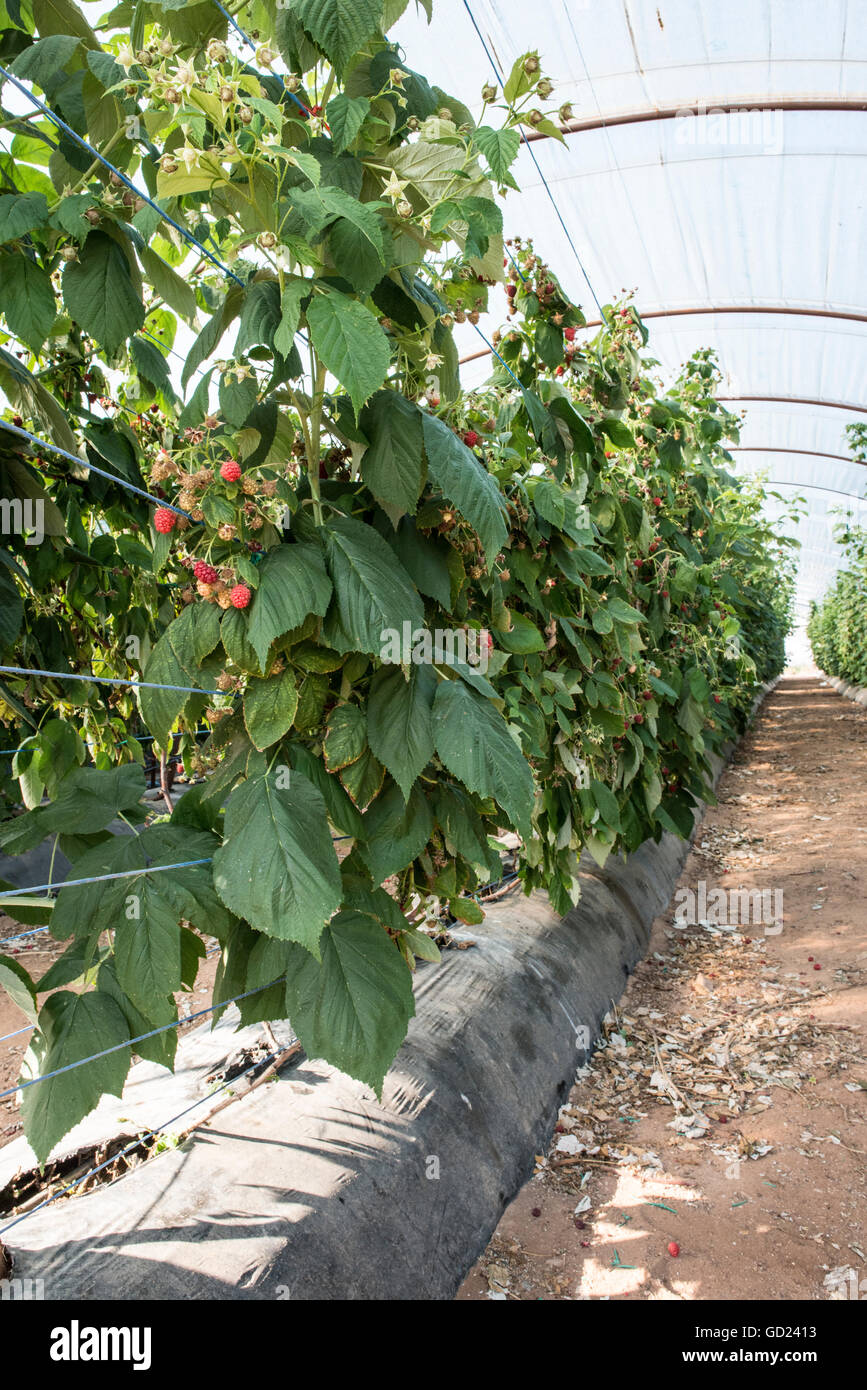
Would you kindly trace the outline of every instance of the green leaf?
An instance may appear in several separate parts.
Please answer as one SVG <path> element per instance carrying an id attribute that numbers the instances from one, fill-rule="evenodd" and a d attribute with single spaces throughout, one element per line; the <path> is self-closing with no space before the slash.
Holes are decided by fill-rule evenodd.
<path id="1" fill-rule="evenodd" d="M 341 626 L 355 650 L 377 655 L 382 651 L 386 629 L 401 633 L 405 621 L 418 628 L 424 621 L 424 610 L 418 594 L 389 546 L 372 527 L 351 517 L 331 519 L 325 527 L 328 565 L 335 591 Z"/>
<path id="2" fill-rule="evenodd" d="M 138 764 L 128 764 L 102 771 L 92 767 L 78 767 L 67 774 L 60 783 L 54 801 L 43 809 L 42 822 L 46 830 L 66 831 L 73 824 L 77 833 L 89 833 L 102 829 L 110 823 L 119 811 L 125 811 L 137 806 L 145 791 L 143 770 Z"/>
<path id="3" fill-rule="evenodd" d="M 127 880 L 124 885 L 124 908 L 115 920 L 114 957 L 119 983 L 136 1008 L 146 1014 L 156 1001 L 179 990 L 182 985 L 180 920 L 188 904 L 188 896 L 173 879 L 173 873 L 158 873 L 151 876 L 143 875 Z"/>
<path id="4" fill-rule="evenodd" d="M 370 443 L 362 458 L 361 466 L 363 480 L 377 499 L 388 508 L 393 520 L 401 514 L 414 511 L 425 480 L 426 472 L 422 442 L 422 411 L 396 391 L 383 390 L 376 393 L 363 411 L 359 422 Z"/>
<path id="5" fill-rule="evenodd" d="M 218 393 L 220 409 L 228 424 L 239 429 L 257 404 L 257 381 L 254 373 L 239 380 L 231 373 L 220 374 Z"/>
<path id="6" fill-rule="evenodd" d="M 11 72 L 21 80 L 35 83 L 45 90 L 56 85 L 64 67 L 79 47 L 80 38 L 66 34 L 57 34 L 37 40 L 21 52 L 10 65 Z"/>
<path id="7" fill-rule="evenodd" d="M 100 231 L 93 231 L 87 238 L 78 260 L 67 265 L 63 274 L 63 299 L 70 316 L 110 354 L 115 353 L 122 343 L 142 326 L 145 316 L 144 307 L 131 279 L 128 261 L 121 248 L 113 238 Z"/>
<path id="8" fill-rule="evenodd" d="M 317 788 L 324 797 L 329 819 L 340 832 L 353 838 L 359 837 L 364 829 L 361 817 L 338 779 L 328 774 L 320 758 L 301 745 L 296 744 L 291 747 L 290 758 L 292 769 L 303 773 Z"/>
<path id="9" fill-rule="evenodd" d="M 80 1062 L 98 1052 L 117 1047 L 107 1055 L 29 1087 L 23 1092 L 22 1107 L 25 1134 L 40 1164 L 44 1163 L 59 1140 L 94 1108 L 105 1092 L 121 1098 L 131 1059 L 130 1046 L 117 1046 L 127 1042 L 130 1036 L 123 1013 L 114 1001 L 99 992 L 79 994 L 61 990 L 47 999 L 39 1014 L 39 1033 L 25 1061 L 21 1079 L 30 1079 Z"/>
<path id="10" fill-rule="evenodd" d="M 590 790 L 603 822 L 613 830 L 620 830 L 620 809 L 616 798 L 611 790 L 603 783 L 596 779 L 591 779 Z"/>
<path id="11" fill-rule="evenodd" d="M 144 868 L 146 859 L 140 836 L 113 835 L 75 858 L 69 878 L 92 878 L 100 881 L 64 888 L 58 895 L 51 920 L 51 935 L 57 940 L 86 937 L 108 925 L 114 925 L 115 918 L 121 913 L 129 879 L 105 879 L 104 875 Z M 66 822 L 78 828 L 75 819 Z"/>
<path id="12" fill-rule="evenodd" d="M 214 855 L 214 884 L 222 900 L 229 909 L 272 937 L 299 942 L 314 953 L 325 922 L 340 904 L 343 889 L 322 795 L 302 774 L 293 773 L 283 788 L 279 771 L 249 778 L 231 793 L 226 807 L 224 844 Z"/>
<path id="13" fill-rule="evenodd" d="M 336 154 L 345 150 L 352 144 L 362 125 L 370 109 L 370 99 L 363 96 L 350 97 L 344 93 L 340 93 L 329 101 L 326 108 L 326 116 L 330 127 L 332 143 Z"/>
<path id="14" fill-rule="evenodd" d="M 293 673 L 288 669 L 266 680 L 254 680 L 248 685 L 244 698 L 244 720 L 251 739 L 256 748 L 263 750 L 278 742 L 291 727 L 298 706 L 298 693 Z"/>
<path id="15" fill-rule="evenodd" d="M 177 1007 L 172 999 L 168 997 L 150 1001 L 147 1014 L 140 1012 L 133 1004 L 119 984 L 113 960 L 110 956 L 102 962 L 97 979 L 97 990 L 114 1001 L 120 1009 L 126 1021 L 130 1036 L 139 1039 L 135 1044 L 135 1053 L 145 1060 L 153 1062 L 168 1069 L 173 1069 L 178 1042 L 178 1029 L 166 1026 L 177 1021 Z M 157 1028 L 166 1030 L 149 1039 L 141 1036 Z"/>
<path id="16" fill-rule="evenodd" d="M 170 688 L 150 688 L 143 686 L 138 689 L 139 704 L 145 724 L 161 745 L 166 746 L 172 728 L 190 696 L 189 690 Z M 192 687 L 193 681 L 178 659 L 169 637 L 166 632 L 153 647 L 144 670 L 142 680 L 159 687 Z"/>
<path id="17" fill-rule="evenodd" d="M 42 225 L 48 218 L 47 199 L 40 191 L 21 194 L 8 194 L 0 197 L 0 244 L 19 238 L 34 228 Z"/>
<path id="18" fill-rule="evenodd" d="M 629 449 L 634 448 L 635 442 L 632 434 L 628 427 L 620 420 L 615 418 L 603 419 L 600 423 L 600 427 L 612 443 L 619 449 Z"/>
<path id="19" fill-rule="evenodd" d="M 0 955 L 0 985 L 4 988 L 11 999 L 25 1014 L 29 1022 L 36 1024 L 38 1011 L 35 985 L 24 967 L 15 958 L 5 955 Z"/>
<path id="20" fill-rule="evenodd" d="M 24 606 L 13 578 L 4 571 L 0 575 L 0 651 L 14 644 L 20 630 L 24 614 Z"/>
<path id="21" fill-rule="evenodd" d="M 193 324 L 196 318 L 197 308 L 195 293 L 193 287 L 159 256 L 147 246 L 139 248 L 138 253 L 145 276 L 158 295 L 188 323 Z"/>
<path id="22" fill-rule="evenodd" d="M 357 414 L 365 402 L 382 384 L 390 363 L 390 349 L 388 340 L 376 317 L 362 303 L 334 290 L 315 296 L 307 311 L 307 320 L 314 348 L 327 369 L 337 378 L 352 400 Z"/>
<path id="23" fill-rule="evenodd" d="M 385 777 L 385 770 L 368 747 L 359 759 L 340 771 L 340 781 L 356 807 L 363 809 L 378 795 Z M 359 833 L 363 833 L 363 826 Z"/>
<path id="24" fill-rule="evenodd" d="M 336 706 L 330 713 L 323 747 L 326 767 L 329 772 L 337 771 L 348 766 L 362 756 L 367 746 L 366 722 L 364 712 L 355 704 L 343 703 Z"/>
<path id="25" fill-rule="evenodd" d="M 289 278 L 286 282 L 282 293 L 280 322 L 274 332 L 273 346 L 283 357 L 288 357 L 292 349 L 299 322 L 302 302 L 311 290 L 310 281 L 298 278 Z"/>
<path id="26" fill-rule="evenodd" d="M 435 674 L 429 666 L 413 665 L 407 681 L 401 668 L 382 667 L 376 674 L 372 683 L 368 706 L 367 735 L 373 753 L 391 774 L 400 787 L 406 801 L 415 780 L 434 754 L 432 711 L 437 682 Z"/>
<path id="27" fill-rule="evenodd" d="M 365 813 L 363 823 L 366 840 L 359 848 L 360 855 L 377 884 L 381 884 L 387 877 L 405 868 L 426 846 L 434 827 L 433 813 L 423 792 L 417 787 L 413 787 L 407 800 L 398 786 L 390 785 Z"/>
<path id="28" fill-rule="evenodd" d="M 487 126 L 479 126 L 472 132 L 472 142 L 487 161 L 491 173 L 496 183 L 502 184 L 507 181 L 508 172 L 517 155 L 520 143 L 520 133 L 514 128 L 495 129 Z"/>
<path id="29" fill-rule="evenodd" d="M 535 652 L 540 652 L 546 649 L 545 639 L 538 629 L 523 613 L 515 611 L 510 613 L 512 625 L 508 632 L 497 630 L 496 637 L 497 645 L 511 653 L 525 655 Z"/>
<path id="30" fill-rule="evenodd" d="M 281 299 L 279 283 L 275 280 L 260 280 L 249 286 L 241 313 L 238 333 L 233 352 L 234 358 L 239 358 L 252 347 L 261 346 L 273 349 L 275 344 L 275 334 L 281 323 Z"/>
<path id="31" fill-rule="evenodd" d="M 297 949 L 287 971 L 286 1006 L 305 1051 L 313 1058 L 319 1057 L 380 1093 L 384 1077 L 406 1034 L 408 1023 L 415 1011 L 410 970 L 387 932 L 366 914 L 351 910 L 339 913 L 323 933 L 321 963 Z"/>
<path id="32" fill-rule="evenodd" d="M 490 702 L 460 681 L 445 681 L 440 684 L 434 701 L 433 720 L 437 752 L 445 765 L 469 790 L 483 797 L 493 797 L 506 812 L 520 833 L 529 839 L 534 796 L 533 775 L 505 721 Z"/>
<path id="33" fill-rule="evenodd" d="M 431 476 L 446 496 L 478 534 L 490 564 L 501 549 L 508 534 L 504 502 L 496 482 L 458 436 L 436 417 L 425 413 L 423 417 L 423 437 Z"/>
<path id="34" fill-rule="evenodd" d="M 644 615 L 621 599 L 612 595 L 607 602 L 608 611 L 615 621 L 630 625 L 636 625 L 646 622 Z"/>
<path id="35" fill-rule="evenodd" d="M 0 260 L 0 312 L 5 316 L 9 329 L 36 354 L 40 351 L 53 325 L 56 315 L 55 297 L 50 277 L 29 255 L 22 253 L 17 255 L 4 255 Z"/>
<path id="36" fill-rule="evenodd" d="M 130 356 L 136 371 L 141 380 L 158 390 L 165 392 L 169 396 L 173 395 L 168 362 L 158 347 L 148 339 L 133 336 L 129 343 Z"/>
<path id="37" fill-rule="evenodd" d="M 395 531 L 387 536 L 388 540 L 419 592 L 435 599 L 444 609 L 449 610 L 451 602 L 451 584 L 448 559 L 453 555 L 459 563 L 457 552 L 437 538 L 433 538 L 418 530 L 411 517 L 405 515 L 399 522 Z"/>
<path id="38" fill-rule="evenodd" d="M 328 246 L 335 269 L 360 295 L 368 295 L 380 281 L 386 268 L 384 256 L 359 229 L 355 223 L 342 216 L 332 224 L 328 233 Z"/>
<path id="39" fill-rule="evenodd" d="M 260 567 L 260 583 L 251 607 L 247 630 L 248 639 L 258 657 L 261 671 L 265 671 L 271 643 L 293 629 L 300 626 L 311 613 L 321 617 L 325 614 L 332 594 L 332 586 L 325 568 L 322 552 L 313 544 L 282 544 L 270 551 Z"/>
<path id="40" fill-rule="evenodd" d="M 379 31 L 383 8 L 383 0 L 293 0 L 292 9 L 306 32 L 340 74 L 354 55 Z"/>

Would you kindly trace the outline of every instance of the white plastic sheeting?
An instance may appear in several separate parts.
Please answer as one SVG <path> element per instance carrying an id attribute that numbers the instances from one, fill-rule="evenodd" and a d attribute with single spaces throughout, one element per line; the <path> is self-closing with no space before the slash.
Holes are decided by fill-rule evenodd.
<path id="1" fill-rule="evenodd" d="M 569 101 L 581 129 L 560 142 L 535 140 L 531 147 L 575 247 L 571 248 L 527 147 L 522 147 L 515 171 L 521 192 L 509 194 L 504 206 L 506 234 L 530 235 L 591 319 L 599 318 L 593 296 L 604 305 L 633 287 L 640 312 L 703 309 L 703 313 L 648 319 L 652 348 L 668 380 L 694 349 L 711 345 L 719 355 L 726 397 L 761 396 L 772 400 L 727 404 L 747 411 L 737 468 L 778 480 L 787 496 L 801 483 L 808 515 L 792 532 L 802 541 L 798 588 L 799 614 L 827 588 L 841 556 L 831 537 L 838 505 L 867 521 L 867 468 L 830 455 L 849 455 L 844 426 L 867 417 L 835 404 L 788 404 L 785 397 L 867 408 L 867 291 L 864 284 L 867 166 L 867 0 L 536 0 L 434 0 L 433 23 L 411 5 L 396 30 L 410 63 L 479 113 L 481 86 L 533 47 L 556 86 L 554 101 Z M 484 357 L 464 368 L 468 385 L 484 378 L 490 366 Z M 494 295 L 486 335 L 504 315 L 504 300 Z M 471 330 L 463 330 L 460 347 L 467 354 L 482 346 Z M 768 308 L 813 311 L 808 315 L 757 313 Z M 713 313 L 736 305 L 754 312 Z M 635 121 L 634 116 L 667 113 L 663 118 Z"/>

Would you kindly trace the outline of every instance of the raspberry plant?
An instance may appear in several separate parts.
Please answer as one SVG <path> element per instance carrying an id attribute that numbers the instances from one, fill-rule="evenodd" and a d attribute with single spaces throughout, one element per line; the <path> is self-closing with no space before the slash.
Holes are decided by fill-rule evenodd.
<path id="1" fill-rule="evenodd" d="M 531 246 L 516 242 L 506 286 L 510 313 L 487 386 L 462 393 L 453 323 L 477 320 L 507 266 L 497 192 L 510 189 L 522 125 L 558 136 L 550 82 L 533 52 L 518 60 L 502 93 L 486 87 L 482 121 L 408 65 L 383 33 L 405 7 L 397 0 L 240 5 L 234 13 L 258 44 L 249 62 L 216 6 L 138 6 L 113 10 L 97 36 L 74 4 L 32 6 L 5 5 L 2 64 L 113 165 L 108 169 L 45 116 L 3 114 L 14 145 L 0 160 L 0 309 L 5 325 L 0 371 L 10 422 L 82 459 L 82 467 L 0 430 L 4 496 L 44 503 L 45 541 L 12 536 L 0 572 L 4 664 L 143 683 L 137 687 L 8 674 L 0 688 L 6 737 L 21 742 L 5 782 L 4 851 L 26 852 L 50 836 L 82 879 L 127 872 L 15 909 L 69 945 L 38 985 L 11 958 L 0 958 L 0 977 L 37 1024 L 25 1074 L 40 1075 L 112 1047 L 109 1056 L 24 1091 L 24 1128 L 40 1159 L 107 1092 L 120 1095 L 131 1059 L 130 1039 L 177 1019 L 176 995 L 193 988 L 207 933 L 221 941 L 216 1003 L 240 995 L 243 1022 L 290 1017 L 306 1048 L 379 1090 L 413 1013 L 412 968 L 439 955 L 425 923 L 443 915 L 480 924 L 477 890 L 499 876 L 502 832 L 519 835 L 518 874 L 564 912 L 578 899 L 577 856 L 585 847 L 598 862 L 669 830 L 687 836 L 713 753 L 738 731 L 757 683 L 781 667 L 788 592 L 780 549 L 760 517 L 760 495 L 735 483 L 723 445 L 737 424 L 715 401 L 715 366 L 701 354 L 667 393 L 654 382 L 641 318 L 630 304 L 612 306 L 596 340 L 579 342 L 584 316 Z M 168 817 L 149 818 L 142 805 L 141 724 L 165 751 L 177 735 L 193 784 Z M 439 648 L 428 662 L 384 660 L 384 637 L 405 629 L 465 633 L 486 667 Z M 171 1066 L 176 1036 L 172 1029 L 134 1046 L 138 1054 Z M 202 750 L 192 736 L 203 719 L 212 731 Z M 161 499 L 156 509 L 121 483 Z"/>

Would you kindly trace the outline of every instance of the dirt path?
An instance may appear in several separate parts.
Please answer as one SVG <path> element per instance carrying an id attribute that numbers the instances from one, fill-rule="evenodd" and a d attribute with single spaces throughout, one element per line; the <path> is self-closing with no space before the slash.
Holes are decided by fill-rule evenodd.
<path id="1" fill-rule="evenodd" d="M 549 1152 L 504 1215 L 488 1248 L 462 1285 L 459 1299 L 661 1299 L 792 1300 L 867 1297 L 867 1070 L 864 1027 L 867 992 L 867 710 L 842 698 L 816 677 L 786 677 L 770 695 L 719 786 L 719 803 L 704 818 L 678 885 L 695 893 L 694 925 L 675 925 L 675 905 L 693 906 L 683 895 L 655 922 L 649 951 L 610 1017 L 607 1040 L 575 1082 Z M 717 927 L 715 888 L 769 890 L 759 922 L 727 895 L 725 920 Z M 708 904 L 698 899 L 703 880 Z"/>

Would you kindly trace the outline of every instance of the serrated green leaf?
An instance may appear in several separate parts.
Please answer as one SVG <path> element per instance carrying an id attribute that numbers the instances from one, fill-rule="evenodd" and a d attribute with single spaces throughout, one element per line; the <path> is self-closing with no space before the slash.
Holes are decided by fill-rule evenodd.
<path id="1" fill-rule="evenodd" d="M 353 402 L 357 413 L 368 399 L 382 384 L 390 364 L 390 345 L 376 317 L 360 302 L 334 290 L 314 297 L 307 310 L 307 322 L 315 350 L 326 367 L 338 380 Z"/>
<path id="2" fill-rule="evenodd" d="M 370 99 L 364 96 L 351 97 L 341 92 L 327 103 L 326 114 L 330 129 L 332 141 L 336 154 L 345 150 L 352 144 L 362 125 L 370 109 Z"/>
<path id="3" fill-rule="evenodd" d="M 505 183 L 510 168 L 517 155 L 520 143 L 520 134 L 515 128 L 496 129 L 486 126 L 479 126 L 472 132 L 472 142 L 486 160 L 495 181 L 499 184 Z"/>
<path id="4" fill-rule="evenodd" d="M 533 774 L 519 747 L 510 735 L 507 724 L 491 703 L 460 681 L 453 680 L 440 683 L 434 700 L 433 719 L 436 750 L 445 765 L 469 790 L 483 797 L 492 797 L 502 807 L 521 834 L 529 838 L 534 796 Z"/>
<path id="5" fill-rule="evenodd" d="M 323 934 L 321 963 L 296 948 L 287 970 L 286 1005 L 297 1033 L 310 1057 L 319 1057 L 380 1093 L 384 1077 L 403 1040 L 415 1009 L 409 968 L 386 931 L 365 914 L 351 910 L 338 913 Z"/>
<path id="6" fill-rule="evenodd" d="M 376 393 L 363 410 L 359 422 L 370 443 L 362 458 L 361 466 L 364 482 L 379 501 L 388 505 L 391 518 L 414 510 L 425 480 L 426 472 L 422 442 L 422 413 L 418 406 L 395 391 L 383 390 Z"/>
<path id="7" fill-rule="evenodd" d="M 130 1034 L 122 1012 L 114 1001 L 99 992 L 79 994 L 61 990 L 47 999 L 39 1014 L 39 1032 L 25 1060 L 22 1081 L 78 1063 L 100 1051 L 117 1048 L 107 1055 L 29 1087 L 23 1092 L 22 1111 L 25 1135 L 39 1162 L 43 1164 L 59 1140 L 94 1108 L 105 1093 L 121 1097 L 131 1059 L 130 1046 L 117 1046 L 127 1042 Z"/>
<path id="8" fill-rule="evenodd" d="M 49 275 L 29 255 L 19 254 L 0 257 L 0 311 L 5 317 L 10 331 L 36 353 L 40 351 L 53 325 L 56 315 L 55 295 Z"/>
<path id="9" fill-rule="evenodd" d="M 260 567 L 260 584 L 253 602 L 248 620 L 247 637 L 258 657 L 261 669 L 264 674 L 271 643 L 303 623 L 310 614 L 325 615 L 332 593 L 332 585 L 325 568 L 322 553 L 315 544 L 278 545 L 268 554 Z"/>
<path id="10" fill-rule="evenodd" d="M 323 748 L 326 766 L 329 772 L 340 771 L 361 757 L 367 745 L 366 719 L 363 711 L 356 704 L 345 703 L 336 705 L 329 715 Z"/>
<path id="11" fill-rule="evenodd" d="M 130 277 L 129 264 L 121 248 L 113 238 L 100 231 L 93 231 L 87 238 L 78 260 L 67 265 L 63 274 L 63 299 L 70 316 L 110 354 L 114 353 L 127 338 L 142 326 L 145 316 L 144 307 Z"/>
<path id="12" fill-rule="evenodd" d="M 298 942 L 315 953 L 324 924 L 339 906 L 343 889 L 322 795 L 303 775 L 293 772 L 286 786 L 278 785 L 281 775 L 274 772 L 250 777 L 231 793 L 226 807 L 224 843 L 214 856 L 214 885 L 226 907 L 268 935 Z"/>
<path id="13" fill-rule="evenodd" d="M 46 222 L 48 218 L 48 210 L 46 196 L 39 191 L 21 194 L 6 194 L 0 197 L 0 244 L 14 240 Z"/>
<path id="14" fill-rule="evenodd" d="M 328 566 L 333 583 L 342 628 L 355 650 L 377 655 L 381 653 L 387 630 L 402 633 L 404 621 L 414 628 L 423 624 L 424 610 L 419 596 L 390 547 L 372 527 L 352 518 L 332 518 L 325 527 Z"/>
<path id="15" fill-rule="evenodd" d="M 248 685 L 244 698 L 244 721 L 254 746 L 261 750 L 267 749 L 282 738 L 292 725 L 298 705 L 298 691 L 293 673 L 288 669 L 266 680 L 254 680 Z"/>
<path id="16" fill-rule="evenodd" d="M 332 61 L 340 74 L 349 61 L 379 29 L 382 18 L 383 0 L 294 0 L 292 10 L 306 32 L 328 59 Z"/>
<path id="17" fill-rule="evenodd" d="M 367 714 L 367 736 L 371 749 L 377 758 L 387 769 L 400 787 L 406 800 L 409 796 L 411 787 L 434 753 L 432 710 L 438 678 L 429 666 L 413 665 L 407 681 L 401 668 L 382 667 L 372 682 Z"/>
<path id="18" fill-rule="evenodd" d="M 431 475 L 443 492 L 478 534 L 490 563 L 501 548 L 508 534 L 504 502 L 497 484 L 459 437 L 434 415 L 423 414 L 423 438 Z"/>

